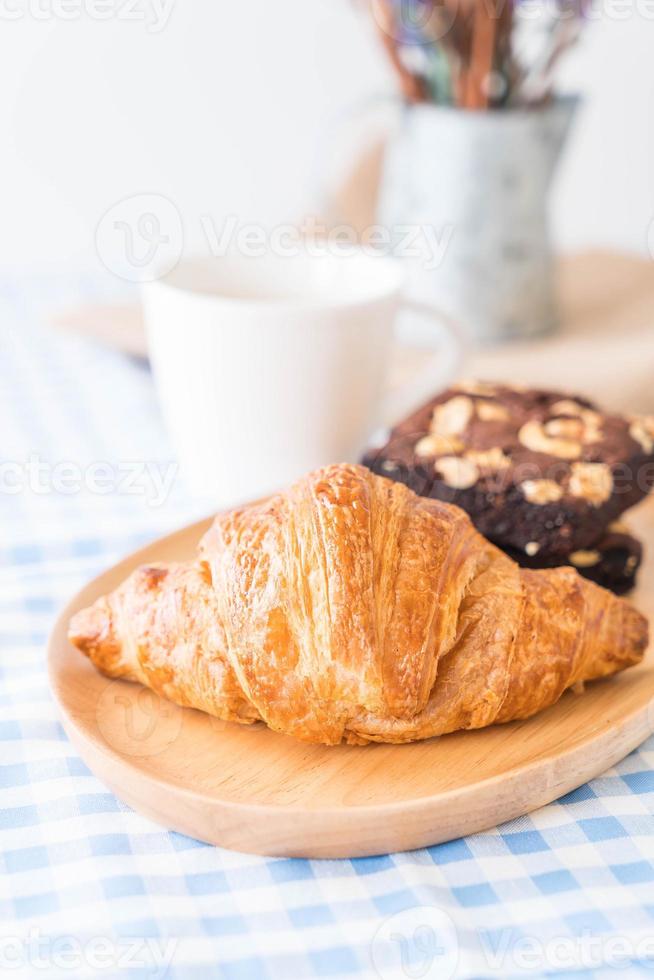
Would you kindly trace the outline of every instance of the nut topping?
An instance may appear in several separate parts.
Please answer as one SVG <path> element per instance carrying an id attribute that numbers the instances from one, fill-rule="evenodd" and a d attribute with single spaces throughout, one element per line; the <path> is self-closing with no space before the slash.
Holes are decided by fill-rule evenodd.
<path id="1" fill-rule="evenodd" d="M 554 415 L 581 416 L 586 409 L 571 399 L 564 399 L 557 402 L 551 406 L 550 411 Z"/>
<path id="2" fill-rule="evenodd" d="M 488 400 L 476 400 L 475 407 L 478 418 L 483 421 L 508 421 L 511 415 L 505 407 L 499 403 Z"/>
<path id="3" fill-rule="evenodd" d="M 601 429 L 600 423 L 590 422 L 586 422 L 583 434 L 583 443 L 586 444 L 596 443 L 602 440 L 603 436 Z"/>
<path id="4" fill-rule="evenodd" d="M 456 489 L 466 489 L 474 485 L 477 481 L 479 477 L 479 472 L 477 466 L 471 461 L 467 459 L 453 456 L 439 458 L 435 465 L 436 471 L 441 475 L 444 483 L 450 487 Z"/>
<path id="5" fill-rule="evenodd" d="M 448 436 L 461 434 L 466 428 L 473 414 L 473 403 L 471 399 L 465 396 L 457 396 L 442 404 L 437 406 L 434 410 L 430 431 L 435 434 Z"/>
<path id="6" fill-rule="evenodd" d="M 573 565 L 579 568 L 586 568 L 591 567 L 599 563 L 601 556 L 599 552 L 595 550 L 579 550 L 570 554 L 570 560 Z"/>
<path id="7" fill-rule="evenodd" d="M 645 453 L 651 454 L 654 449 L 654 419 L 644 418 L 635 418 L 631 423 L 629 430 L 631 438 L 638 442 Z"/>
<path id="8" fill-rule="evenodd" d="M 584 426 L 580 418 L 555 418 L 545 423 L 544 430 L 548 436 L 577 440 L 581 437 L 584 431 Z"/>
<path id="9" fill-rule="evenodd" d="M 525 544 L 525 552 L 528 556 L 532 557 L 536 555 L 540 550 L 541 545 L 538 542 L 532 541 Z"/>
<path id="10" fill-rule="evenodd" d="M 551 455 L 568 460 L 576 459 L 581 455 L 582 447 L 580 443 L 574 440 L 559 437 L 549 436 L 541 423 L 535 420 L 530 420 L 522 426 L 518 435 L 521 444 L 532 451 Z"/>
<path id="11" fill-rule="evenodd" d="M 418 440 L 414 448 L 415 454 L 421 457 L 435 456 L 445 454 L 455 454 L 461 452 L 464 447 L 462 441 L 455 436 L 449 436 L 432 433 Z"/>
<path id="12" fill-rule="evenodd" d="M 510 458 L 504 453 L 500 447 L 494 447 L 488 450 L 470 450 L 465 453 L 465 457 L 483 470 L 496 471 L 508 468 L 511 463 Z"/>
<path id="13" fill-rule="evenodd" d="M 561 486 L 552 480 L 545 479 L 526 480 L 519 486 L 522 492 L 528 502 L 539 505 L 544 505 L 550 503 L 558 502 L 563 495 L 563 490 Z"/>
<path id="14" fill-rule="evenodd" d="M 583 409 L 581 413 L 581 418 L 587 428 L 598 428 L 602 422 L 602 416 L 596 411 L 589 409 Z"/>
<path id="15" fill-rule="evenodd" d="M 610 498 L 613 490 L 613 477 L 610 469 L 605 463 L 585 463 L 577 462 L 572 464 L 572 472 L 569 484 L 570 492 L 575 496 L 586 500 L 595 506 L 599 506 Z"/>
<path id="16" fill-rule="evenodd" d="M 601 428 L 602 422 L 602 415 L 594 410 L 586 408 L 573 400 L 564 399 L 551 406 L 551 414 L 555 416 L 571 416 L 576 419 L 580 419 L 583 424 L 583 428 L 574 438 L 581 439 L 584 444 L 599 442 L 602 438 Z"/>

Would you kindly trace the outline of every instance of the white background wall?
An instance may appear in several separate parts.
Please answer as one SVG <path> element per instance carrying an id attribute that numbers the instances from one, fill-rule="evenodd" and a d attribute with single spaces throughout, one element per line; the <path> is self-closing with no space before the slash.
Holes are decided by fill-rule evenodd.
<path id="1" fill-rule="evenodd" d="M 105 9 L 118 8 L 122 15 L 100 20 L 74 13 L 88 0 L 0 0 L 0 261 L 6 268 L 79 257 L 92 252 L 95 226 L 105 210 L 122 197 L 140 192 L 159 192 L 173 197 L 193 232 L 196 215 L 209 212 L 218 220 L 227 213 L 270 224 L 294 219 L 316 204 L 325 134 L 338 131 L 333 122 L 364 96 L 393 86 L 384 61 L 362 19 L 347 0 L 162 0 L 171 16 L 158 33 L 151 29 L 156 13 L 154 0 L 136 0 L 135 19 L 126 19 L 125 0 L 100 0 Z M 648 223 L 654 211 L 654 112 L 654 22 L 626 0 L 614 1 L 620 18 L 605 16 L 588 30 L 583 44 L 569 60 L 564 75 L 566 87 L 579 87 L 587 98 L 560 172 L 554 197 L 553 216 L 556 240 L 563 249 L 599 244 L 646 252 Z M 55 8 L 59 15 L 35 17 L 36 3 L 41 11 Z M 72 19 L 63 20 L 58 2 Z"/>

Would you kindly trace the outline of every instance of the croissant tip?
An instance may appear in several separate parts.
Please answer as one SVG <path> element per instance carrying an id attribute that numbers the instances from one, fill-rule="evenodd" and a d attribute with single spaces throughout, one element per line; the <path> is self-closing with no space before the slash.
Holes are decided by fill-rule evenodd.
<path id="1" fill-rule="evenodd" d="M 99 609 L 95 606 L 84 609 L 76 613 L 72 618 L 69 625 L 68 638 L 71 643 L 83 651 L 92 643 L 97 641 L 100 637 L 102 632 L 102 617 Z"/>
<path id="2" fill-rule="evenodd" d="M 113 660 L 120 656 L 120 645 L 116 636 L 110 608 L 104 600 L 80 611 L 73 616 L 69 624 L 68 639 L 72 644 L 95 663 L 99 665 L 109 660 Z"/>

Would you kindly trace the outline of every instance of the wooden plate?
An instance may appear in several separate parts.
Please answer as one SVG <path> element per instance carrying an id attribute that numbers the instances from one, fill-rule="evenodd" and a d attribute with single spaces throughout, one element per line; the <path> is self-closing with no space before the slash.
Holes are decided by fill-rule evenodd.
<path id="1" fill-rule="evenodd" d="M 384 745 L 324 747 L 307 745 L 259 726 L 245 727 L 220 722 L 194 710 L 178 708 L 137 685 L 104 679 L 65 639 L 69 616 L 116 586 L 139 563 L 191 558 L 207 522 L 194 525 L 145 547 L 89 584 L 71 601 L 58 620 L 49 643 L 50 680 L 68 736 L 93 772 L 125 802 L 164 826 L 228 848 L 267 855 L 332 858 L 361 856 L 427 846 L 489 828 L 554 800 L 615 764 L 644 740 L 654 728 L 654 656 L 651 649 L 640 667 L 589 686 L 582 698 L 566 692 L 558 704 L 530 720 L 403 746 Z M 645 613 L 654 614 L 654 546 L 641 572 L 641 584 L 633 599 Z M 654 500 L 636 512 L 631 522 L 637 534 L 654 542 Z"/>

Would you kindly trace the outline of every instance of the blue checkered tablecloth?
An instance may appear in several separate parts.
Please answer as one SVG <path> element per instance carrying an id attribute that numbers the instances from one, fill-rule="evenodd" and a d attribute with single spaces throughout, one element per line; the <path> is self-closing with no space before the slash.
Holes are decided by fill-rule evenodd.
<path id="1" fill-rule="evenodd" d="M 56 335 L 45 321 L 48 309 L 74 299 L 61 285 L 24 282 L 0 285 L 0 674 L 0 975 L 10 977 L 114 976 L 196 978 L 378 977 L 382 978 L 558 977 L 654 977 L 654 740 L 600 778 L 533 814 L 483 834 L 417 852 L 348 861 L 269 860 L 220 850 L 159 828 L 117 800 L 81 763 L 59 724 L 46 677 L 45 640 L 58 608 L 90 577 L 142 542 L 206 513 L 207 501 L 190 501 L 179 478 L 163 492 L 153 475 L 166 473 L 172 454 L 160 425 L 149 374 L 143 365 L 74 338 Z M 148 461 L 150 470 L 129 488 L 120 484 L 125 466 Z"/>

